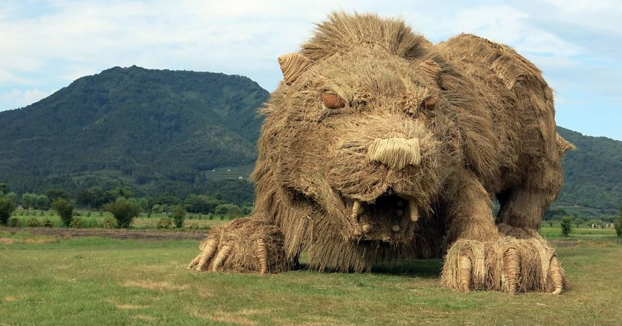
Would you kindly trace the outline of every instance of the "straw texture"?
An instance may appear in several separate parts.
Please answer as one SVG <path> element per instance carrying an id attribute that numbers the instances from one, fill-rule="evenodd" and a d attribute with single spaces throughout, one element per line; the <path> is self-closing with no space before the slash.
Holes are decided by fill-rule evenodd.
<path id="1" fill-rule="evenodd" d="M 337 12 L 318 25 L 311 39 L 298 52 L 280 57 L 284 80 L 261 111 L 265 118 L 258 145 L 259 154 L 252 177 L 256 185 L 256 201 L 252 215 L 211 231 L 191 265 L 192 269 L 237 272 L 273 273 L 296 267 L 300 255 L 305 254 L 311 267 L 320 270 L 366 271 L 379 261 L 403 258 L 446 257 L 441 283 L 456 290 L 543 291 L 559 293 L 568 283 L 552 248 L 536 233 L 545 210 L 556 197 L 562 185 L 561 157 L 573 146 L 556 133 L 553 93 L 535 66 L 510 48 L 472 35 L 460 35 L 435 45 L 397 19 L 384 19 L 372 14 L 348 14 Z M 496 197 L 502 205 L 498 216 L 493 216 L 491 200 Z"/>

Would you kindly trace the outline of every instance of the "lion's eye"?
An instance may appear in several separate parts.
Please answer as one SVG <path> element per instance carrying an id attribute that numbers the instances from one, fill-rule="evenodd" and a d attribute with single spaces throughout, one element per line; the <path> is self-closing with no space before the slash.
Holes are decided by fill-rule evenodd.
<path id="1" fill-rule="evenodd" d="M 326 93 L 322 95 L 322 100 L 325 107 L 329 109 L 336 109 L 345 107 L 345 102 L 336 94 Z"/>
<path id="2" fill-rule="evenodd" d="M 422 107 L 428 110 L 434 110 L 435 107 L 437 102 L 436 99 L 432 98 L 428 98 L 422 101 Z"/>

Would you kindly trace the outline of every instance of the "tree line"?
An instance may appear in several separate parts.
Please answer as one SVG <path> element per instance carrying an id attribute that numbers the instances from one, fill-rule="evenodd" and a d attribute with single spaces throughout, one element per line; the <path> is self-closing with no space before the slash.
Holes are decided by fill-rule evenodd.
<path id="1" fill-rule="evenodd" d="M 241 205 L 226 202 L 220 195 L 190 194 L 183 199 L 164 193 L 154 198 L 146 197 L 136 197 L 134 191 L 129 187 L 121 187 L 105 190 L 100 187 L 94 187 L 79 190 L 75 197 L 71 197 L 67 191 L 60 189 L 49 189 L 41 194 L 27 192 L 19 196 L 14 192 L 12 192 L 7 184 L 0 182 L 0 224 L 6 225 L 12 213 L 19 207 L 23 209 L 52 210 L 57 212 L 67 227 L 72 223 L 74 209 L 98 210 L 110 212 L 116 218 L 118 227 L 128 227 L 134 218 L 144 211 L 149 216 L 153 213 L 166 213 L 170 215 L 178 226 L 183 224 L 183 218 L 186 213 L 211 214 L 235 218 L 247 215 L 251 212 L 252 204 L 248 203 Z"/>

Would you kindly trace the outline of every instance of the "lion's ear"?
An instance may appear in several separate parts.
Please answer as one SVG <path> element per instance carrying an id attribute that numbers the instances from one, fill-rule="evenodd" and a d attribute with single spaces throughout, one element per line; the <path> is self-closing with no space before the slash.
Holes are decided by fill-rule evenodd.
<path id="1" fill-rule="evenodd" d="M 288 84 L 290 84 L 296 80 L 300 75 L 310 67 L 312 63 L 310 59 L 299 53 L 289 53 L 279 57 L 278 60 L 280 67 L 284 77 L 284 81 Z"/>
<path id="2" fill-rule="evenodd" d="M 430 59 L 420 62 L 419 67 L 423 69 L 421 70 L 434 80 L 438 81 L 440 74 L 442 69 L 438 63 Z"/>

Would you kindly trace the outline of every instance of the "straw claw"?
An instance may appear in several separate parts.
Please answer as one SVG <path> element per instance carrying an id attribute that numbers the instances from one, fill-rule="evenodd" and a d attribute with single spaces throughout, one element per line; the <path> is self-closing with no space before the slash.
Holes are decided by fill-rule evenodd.
<path id="1" fill-rule="evenodd" d="M 473 290 L 495 290 L 513 294 L 532 291 L 559 294 L 564 290 L 568 289 L 569 285 L 564 272 L 560 265 L 553 249 L 549 246 L 548 242 L 536 234 L 532 238 L 520 239 L 508 236 L 504 236 L 495 241 L 458 240 L 452 246 L 447 253 L 441 277 L 441 285 L 463 292 L 469 292 Z"/>
<path id="2" fill-rule="evenodd" d="M 198 271 L 256 273 L 262 275 L 268 273 L 274 273 L 290 269 L 295 265 L 293 261 L 287 259 L 283 247 L 283 237 L 281 232 L 276 226 L 264 223 L 262 219 L 243 218 L 235 220 L 224 226 L 215 228 L 210 232 L 205 240 L 200 243 L 200 252 L 190 263 L 188 268 Z"/>

